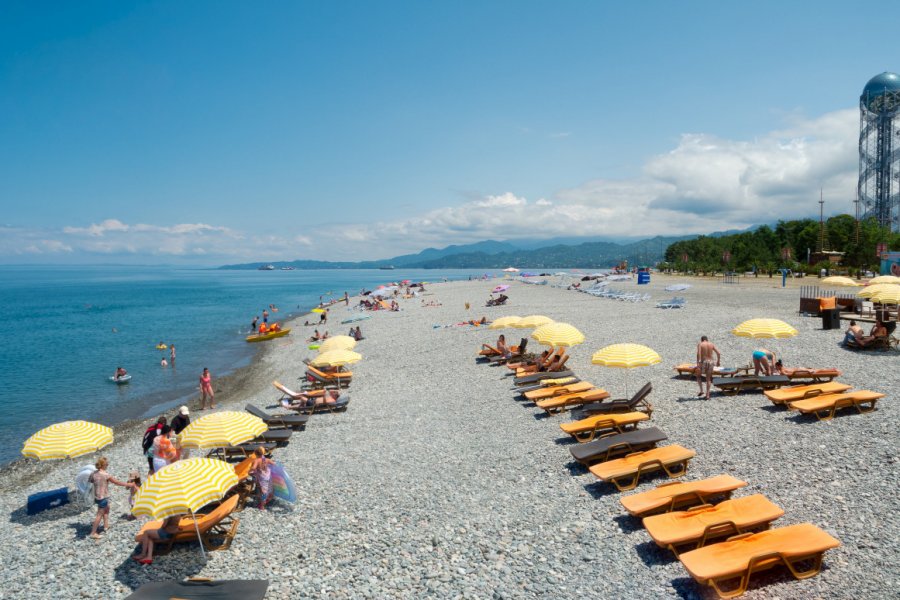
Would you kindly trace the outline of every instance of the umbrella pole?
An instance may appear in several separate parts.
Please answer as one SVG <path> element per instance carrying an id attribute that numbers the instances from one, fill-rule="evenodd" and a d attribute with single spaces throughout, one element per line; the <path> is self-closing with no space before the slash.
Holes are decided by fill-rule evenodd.
<path id="1" fill-rule="evenodd" d="M 192 511 L 189 508 L 189 512 L 193 520 L 195 525 L 195 529 L 197 533 L 199 543 L 201 548 L 201 552 L 204 559 L 206 559 L 206 555 L 203 543 L 202 538 L 199 531 L 199 527 L 197 523 L 197 520 Z"/>

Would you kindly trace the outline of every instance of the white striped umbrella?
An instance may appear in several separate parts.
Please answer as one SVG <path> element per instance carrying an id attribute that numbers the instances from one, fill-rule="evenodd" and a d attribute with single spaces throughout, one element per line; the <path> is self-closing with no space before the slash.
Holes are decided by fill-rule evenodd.
<path id="1" fill-rule="evenodd" d="M 43 460 L 54 459 L 63 459 L 81 456 L 98 450 L 113 442 L 113 432 L 111 428 L 96 423 L 80 420 L 75 420 L 51 425 L 33 434 L 25 443 L 22 450 L 23 455 Z"/>
<path id="2" fill-rule="evenodd" d="M 182 447 L 189 448 L 216 448 L 237 445 L 255 438 L 266 431 L 268 427 L 263 420 L 246 412 L 230 411 L 223 411 L 206 415 L 194 421 L 179 434 L 178 439 Z"/>
<path id="3" fill-rule="evenodd" d="M 226 492 L 239 482 L 233 466 L 221 460 L 208 458 L 194 458 L 178 461 L 166 466 L 151 475 L 136 493 L 132 515 L 161 519 L 183 514 L 193 514 L 208 503 L 223 499 Z M 194 518 L 198 539 L 200 539 L 199 529 Z M 205 557 L 205 551 L 201 540 L 201 550 Z"/>

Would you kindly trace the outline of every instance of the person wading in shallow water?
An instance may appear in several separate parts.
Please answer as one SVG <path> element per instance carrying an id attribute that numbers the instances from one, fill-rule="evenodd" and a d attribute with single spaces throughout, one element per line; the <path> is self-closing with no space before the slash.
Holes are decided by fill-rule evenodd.
<path id="1" fill-rule="evenodd" d="M 201 402 L 200 410 L 206 410 L 206 405 L 207 397 L 209 398 L 210 408 L 215 410 L 216 406 L 214 400 L 214 394 L 211 382 L 211 376 L 208 368 L 204 368 L 200 378 Z"/>

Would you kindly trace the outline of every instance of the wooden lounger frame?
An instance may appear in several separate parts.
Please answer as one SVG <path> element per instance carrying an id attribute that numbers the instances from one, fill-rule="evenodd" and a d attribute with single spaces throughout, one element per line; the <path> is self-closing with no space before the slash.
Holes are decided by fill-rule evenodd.
<path id="1" fill-rule="evenodd" d="M 750 577 L 755 573 L 781 565 L 785 566 L 797 580 L 813 577 L 820 572 L 825 550 L 793 556 L 786 556 L 780 552 L 764 553 L 753 557 L 749 560 L 748 567 L 744 572 L 710 579 L 703 582 L 713 587 L 719 597 L 725 599 L 737 597 L 745 593 L 748 589 Z M 739 540 L 754 534 L 749 532 L 727 538 L 727 541 Z M 737 580 L 736 586 L 727 586 L 728 582 L 733 582 Z"/>
<path id="2" fill-rule="evenodd" d="M 610 478 L 608 481 L 614 484 L 619 491 L 628 491 L 637 487 L 641 475 L 647 473 L 663 470 L 669 478 L 676 478 L 681 477 L 686 474 L 688 464 L 692 457 L 669 463 L 664 463 L 659 459 L 654 459 L 640 463 L 634 472 L 624 475 Z M 641 452 L 634 452 L 623 457 L 625 458 L 643 453 Z M 619 483 L 624 480 L 628 483 Z"/>

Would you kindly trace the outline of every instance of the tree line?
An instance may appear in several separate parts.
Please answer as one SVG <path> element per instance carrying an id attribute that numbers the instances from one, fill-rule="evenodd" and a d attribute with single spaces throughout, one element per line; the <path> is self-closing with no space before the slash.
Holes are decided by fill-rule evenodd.
<path id="1" fill-rule="evenodd" d="M 775 227 L 762 226 L 752 231 L 718 237 L 701 236 L 694 239 L 675 242 L 666 248 L 665 261 L 658 266 L 665 270 L 700 273 L 724 271 L 772 273 L 783 267 L 815 274 L 822 268 L 834 267 L 825 261 L 810 265 L 806 259 L 817 251 L 820 234 L 820 223 L 813 218 L 787 221 L 779 221 Z M 839 269 L 853 275 L 860 270 L 877 271 L 879 260 L 875 252 L 880 241 L 886 243 L 889 250 L 900 249 L 900 234 L 892 233 L 879 226 L 873 218 L 859 221 L 859 233 L 857 241 L 855 217 L 845 214 L 830 217 L 825 223 L 826 249 L 845 253 Z"/>

